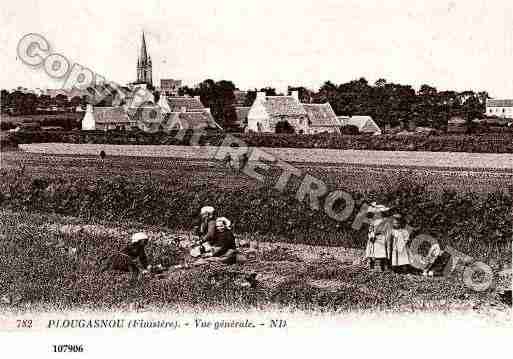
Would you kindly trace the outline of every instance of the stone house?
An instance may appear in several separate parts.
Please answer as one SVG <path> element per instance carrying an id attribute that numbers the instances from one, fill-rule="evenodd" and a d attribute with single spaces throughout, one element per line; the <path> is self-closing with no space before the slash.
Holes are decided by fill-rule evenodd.
<path id="1" fill-rule="evenodd" d="M 293 91 L 291 95 L 287 96 L 268 96 L 263 92 L 258 92 L 256 98 L 247 115 L 247 125 L 245 131 L 249 131 L 265 133 L 287 133 L 310 134 L 324 132 L 331 132 L 340 133 L 336 116 L 329 103 L 323 104 L 304 104 L 299 101 L 298 91 Z"/>

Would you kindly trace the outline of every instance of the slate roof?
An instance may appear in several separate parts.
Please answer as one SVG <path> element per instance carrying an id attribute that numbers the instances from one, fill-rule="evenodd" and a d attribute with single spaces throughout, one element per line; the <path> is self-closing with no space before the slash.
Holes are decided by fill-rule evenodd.
<path id="1" fill-rule="evenodd" d="M 513 99 L 487 99 L 486 106 L 489 107 L 513 107 Z"/>
<path id="2" fill-rule="evenodd" d="M 171 112 L 181 112 L 182 107 L 186 107 L 185 108 L 187 112 L 192 111 L 196 111 L 205 109 L 203 105 L 199 99 L 192 97 L 169 97 L 167 98 Z"/>
<path id="3" fill-rule="evenodd" d="M 296 116 L 305 115 L 307 114 L 305 109 L 301 103 L 291 96 L 266 96 L 263 104 L 269 116 L 274 117 Z"/>
<path id="4" fill-rule="evenodd" d="M 323 104 L 303 104 L 304 109 L 305 109 L 309 119 L 311 127 L 339 127 L 340 125 L 336 115 L 328 102 Z"/>
<path id="5" fill-rule="evenodd" d="M 355 126 L 359 129 L 360 132 L 377 132 L 381 133 L 381 129 L 379 127 L 374 121 L 371 116 L 357 115 L 352 117 L 346 116 L 337 116 L 338 120 L 341 126 L 346 126 L 350 125 Z"/>
<path id="6" fill-rule="evenodd" d="M 192 111 L 190 112 L 173 112 L 169 114 L 166 118 L 166 123 L 169 124 L 179 123 L 182 129 L 196 129 L 200 128 L 204 129 L 208 128 L 213 129 L 223 129 L 215 121 L 212 116 L 208 111 Z"/>
<path id="7" fill-rule="evenodd" d="M 93 112 L 94 118 L 96 123 L 103 124 L 108 123 L 113 124 L 111 123 L 118 124 L 126 124 L 131 122 L 127 112 L 123 107 L 94 107 Z"/>

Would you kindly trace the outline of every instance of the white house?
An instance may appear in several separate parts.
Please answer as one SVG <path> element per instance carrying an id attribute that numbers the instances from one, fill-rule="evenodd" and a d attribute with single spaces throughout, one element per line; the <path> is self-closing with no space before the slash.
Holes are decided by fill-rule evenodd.
<path id="1" fill-rule="evenodd" d="M 329 103 L 321 104 L 304 104 L 299 101 L 298 91 L 293 91 L 291 95 L 287 96 L 268 96 L 263 92 L 258 92 L 255 100 L 247 113 L 247 125 L 245 131 L 276 133 L 285 132 L 292 132 L 302 134 L 310 134 L 324 132 L 331 132 L 340 133 L 337 118 Z"/>
<path id="2" fill-rule="evenodd" d="M 513 119 L 513 99 L 487 99 L 486 104 L 486 116 L 493 116 L 505 118 L 509 118 Z"/>
<path id="3" fill-rule="evenodd" d="M 87 104 L 86 111 L 81 123 L 82 127 L 82 130 L 86 131 L 89 130 L 95 130 L 95 121 L 93 113 L 93 107 L 91 104 Z"/>
<path id="4" fill-rule="evenodd" d="M 81 123 L 82 125 L 82 130 L 86 131 L 91 130 L 112 130 L 129 129 L 133 126 L 133 122 L 130 119 L 127 112 L 123 107 L 94 107 L 88 103 L 87 108 Z"/>

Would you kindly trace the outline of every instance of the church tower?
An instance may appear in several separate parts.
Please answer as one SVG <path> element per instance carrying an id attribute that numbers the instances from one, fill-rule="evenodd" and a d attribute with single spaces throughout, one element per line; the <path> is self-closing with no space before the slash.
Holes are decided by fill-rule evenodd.
<path id="1" fill-rule="evenodd" d="M 143 31 L 142 36 L 142 40 L 140 52 L 138 59 L 137 66 L 137 79 L 136 83 L 142 84 L 146 84 L 152 87 L 152 65 L 151 56 L 149 56 L 147 51 L 144 33 Z"/>

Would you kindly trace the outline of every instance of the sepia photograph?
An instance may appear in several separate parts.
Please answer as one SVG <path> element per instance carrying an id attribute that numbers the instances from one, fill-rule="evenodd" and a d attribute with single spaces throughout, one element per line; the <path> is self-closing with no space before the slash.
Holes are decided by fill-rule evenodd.
<path id="1" fill-rule="evenodd" d="M 513 139 L 513 6 L 510 1 L 452 0 L 419 1 L 329 0 L 307 1 L 55 1 L 23 0 L 1 4 L 0 101 L 0 335 L 22 333 L 28 340 L 46 334 L 106 333 L 100 341 L 44 339 L 27 349 L 45 358 L 68 352 L 101 355 L 99 347 L 117 348 L 116 333 L 159 336 L 194 342 L 209 332 L 227 338 L 238 333 L 253 336 L 308 335 L 343 329 L 347 345 L 386 345 L 401 358 L 414 342 L 398 339 L 402 334 L 423 339 L 451 331 L 448 340 L 472 327 L 497 331 L 496 339 L 512 329 Z M 208 355 L 227 349 L 217 342 L 197 346 Z M 480 333 L 476 331 L 466 337 L 468 351 Z M 154 356 L 167 339 L 159 339 L 151 350 Z M 122 355 L 145 355 L 138 347 Z M 362 356 L 382 355 L 371 348 Z M 302 355 L 298 345 L 287 355 Z"/>

